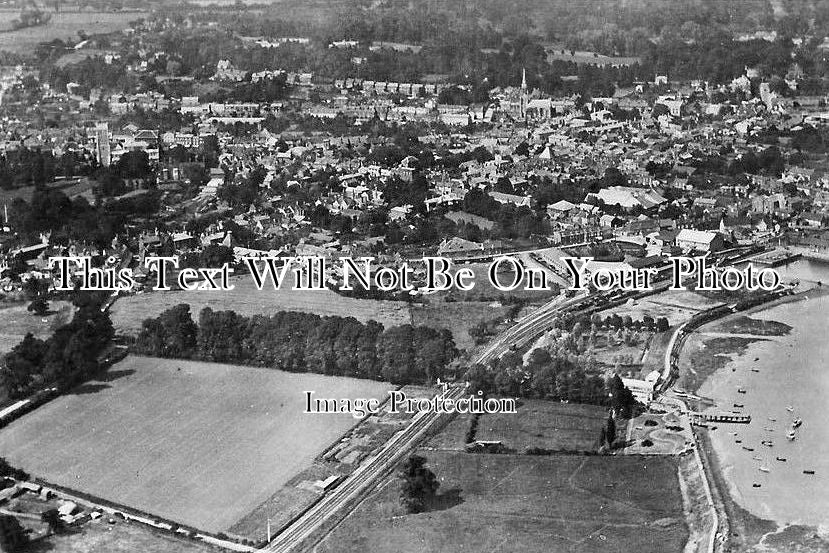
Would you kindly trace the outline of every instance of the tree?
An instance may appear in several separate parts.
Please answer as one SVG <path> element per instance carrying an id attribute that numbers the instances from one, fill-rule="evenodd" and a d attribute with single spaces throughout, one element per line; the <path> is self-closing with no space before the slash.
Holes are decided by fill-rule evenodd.
<path id="1" fill-rule="evenodd" d="M 624 384 L 618 374 L 614 374 L 609 380 L 607 384 L 611 407 L 615 413 L 623 418 L 630 419 L 636 401 L 632 393 Z"/>
<path id="2" fill-rule="evenodd" d="M 439 485 L 433 472 L 425 467 L 426 458 L 412 454 L 404 465 L 399 475 L 402 481 L 401 490 L 401 503 L 409 513 L 418 513 L 426 510 L 430 501 L 434 498 Z"/>
<path id="3" fill-rule="evenodd" d="M 35 315 L 42 316 L 46 314 L 49 309 L 49 304 L 47 300 L 41 297 L 40 297 L 33 300 L 27 308 L 27 311 L 34 313 Z"/>
<path id="4" fill-rule="evenodd" d="M 608 415 L 605 427 L 606 437 L 608 444 L 612 446 L 616 438 L 616 425 L 612 413 Z"/>
<path id="5" fill-rule="evenodd" d="M 10 515 L 2 514 L 0 517 L 0 551 L 7 552 L 11 552 L 22 551 L 25 545 L 29 541 L 25 530 L 16 517 Z"/>
<path id="6" fill-rule="evenodd" d="M 189 357 L 194 351 L 196 346 L 198 327 L 192 319 L 189 304 L 179 304 L 165 311 L 155 319 L 148 319 L 144 321 L 136 345 L 138 350 L 148 355 L 167 357 Z"/>
<path id="7" fill-rule="evenodd" d="M 54 534 L 60 534 L 64 529 L 64 524 L 59 514 L 58 510 L 53 508 L 42 512 L 41 517 L 42 522 L 48 524 L 50 531 Z"/>

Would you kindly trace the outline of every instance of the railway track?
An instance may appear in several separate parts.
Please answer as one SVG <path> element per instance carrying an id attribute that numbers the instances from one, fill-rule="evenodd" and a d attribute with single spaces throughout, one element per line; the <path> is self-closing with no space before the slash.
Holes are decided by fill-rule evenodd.
<path id="1" fill-rule="evenodd" d="M 335 517 L 342 509 L 371 489 L 376 482 L 399 460 L 412 449 L 434 423 L 439 420 L 442 414 L 429 411 L 420 411 L 413 418 L 409 426 L 399 432 L 380 449 L 376 454 L 365 461 L 335 489 L 324 497 L 289 526 L 280 533 L 266 546 L 260 550 L 275 553 L 287 553 L 297 548 L 310 538 L 328 521 Z M 463 395 L 464 389 L 461 385 L 449 388 L 444 397 L 457 400 Z"/>

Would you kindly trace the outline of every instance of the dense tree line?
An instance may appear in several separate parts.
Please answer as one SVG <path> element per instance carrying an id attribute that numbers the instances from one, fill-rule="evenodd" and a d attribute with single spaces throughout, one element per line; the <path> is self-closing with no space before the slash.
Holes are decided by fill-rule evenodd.
<path id="1" fill-rule="evenodd" d="M 108 346 L 114 334 L 114 330 L 107 314 L 102 313 L 96 302 L 80 307 L 70 323 L 57 329 L 51 338 L 44 340 L 37 339 L 30 333 L 4 357 L 3 365 L 0 369 L 0 387 L 13 399 L 24 397 L 46 386 L 55 385 L 66 388 L 76 385 L 94 375 L 100 369 L 98 357 Z"/>
<path id="2" fill-rule="evenodd" d="M 78 197 L 70 200 L 64 193 L 57 189 L 37 188 L 29 202 L 19 198 L 14 200 L 8 210 L 11 221 L 18 234 L 36 240 L 38 233 L 51 231 L 51 243 L 66 243 L 70 239 L 91 242 L 103 247 L 110 245 L 113 239 L 123 228 L 129 217 L 149 215 L 158 212 L 160 193 L 154 189 L 142 196 L 112 201 L 100 206 L 90 205 L 84 197 Z"/>
<path id="3" fill-rule="evenodd" d="M 530 355 L 525 366 L 519 353 L 510 352 L 488 366 L 474 365 L 464 374 L 464 379 L 469 382 L 471 390 L 516 397 L 547 399 L 608 406 L 624 417 L 629 417 L 636 403 L 631 392 L 623 384 L 617 374 L 607 379 L 593 373 L 582 358 L 560 351 L 550 352 L 544 349 L 536 349 Z"/>
<path id="4" fill-rule="evenodd" d="M 444 375 L 447 365 L 458 354 L 449 330 L 437 330 L 422 326 L 403 325 L 386 328 L 374 321 L 362 323 L 353 318 L 328 317 L 296 312 L 280 312 L 270 316 L 244 317 L 232 311 L 216 311 L 206 308 L 200 312 L 198 325 L 192 320 L 189 305 L 181 304 L 166 311 L 156 318 L 145 320 L 135 345 L 136 351 L 146 355 L 166 357 L 198 359 L 207 361 L 271 367 L 293 372 L 303 372 L 386 380 L 396 384 L 429 382 Z"/>

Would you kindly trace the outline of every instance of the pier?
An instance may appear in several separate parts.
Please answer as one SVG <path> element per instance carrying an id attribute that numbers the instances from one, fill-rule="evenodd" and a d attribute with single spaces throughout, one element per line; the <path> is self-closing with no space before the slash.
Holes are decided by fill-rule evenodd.
<path id="1" fill-rule="evenodd" d="M 779 248 L 750 259 L 752 263 L 774 267 L 787 264 L 800 258 L 802 254 L 799 252 Z"/>
<path id="2" fill-rule="evenodd" d="M 687 413 L 692 424 L 696 424 L 714 422 L 747 424 L 751 422 L 751 416 L 747 414 L 729 412 L 709 413 L 702 413 L 690 411 Z"/>

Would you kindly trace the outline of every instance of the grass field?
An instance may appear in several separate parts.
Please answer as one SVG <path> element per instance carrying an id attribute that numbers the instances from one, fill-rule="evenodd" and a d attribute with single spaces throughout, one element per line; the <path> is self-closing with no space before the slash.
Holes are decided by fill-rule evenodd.
<path id="1" fill-rule="evenodd" d="M 36 338 L 47 339 L 59 325 L 69 323 L 75 310 L 71 303 L 63 301 L 51 301 L 49 313 L 43 317 L 35 315 L 27 311 L 28 303 L 8 304 L 0 304 L 0 356 L 4 355 L 22 340 L 27 333 L 32 333 Z"/>
<path id="2" fill-rule="evenodd" d="M 189 292 L 178 290 L 163 292 L 149 292 L 121 298 L 116 301 L 111 310 L 111 317 L 117 332 L 124 334 L 134 334 L 138 332 L 144 319 L 156 317 L 163 311 L 177 304 L 184 303 L 190 304 L 194 320 L 205 306 L 215 310 L 232 310 L 241 315 L 273 314 L 279 311 L 297 311 L 332 316 L 352 317 L 364 322 L 372 319 L 387 326 L 412 323 L 409 306 L 406 302 L 365 300 L 344 297 L 330 291 L 305 291 L 286 288 L 277 290 L 267 288 L 257 291 L 248 275 L 231 279 L 236 289 L 229 291 L 212 292 L 198 291 Z"/>
<path id="3" fill-rule="evenodd" d="M 413 305 L 411 309 L 412 324 L 439 328 L 447 328 L 451 330 L 457 347 L 463 349 L 470 349 L 475 347 L 474 341 L 468 333 L 469 329 L 482 322 L 487 322 L 503 318 L 509 311 L 509 307 L 489 302 L 437 302 L 424 305 Z"/>
<path id="4" fill-rule="evenodd" d="M 45 25 L 16 30 L 0 32 L 0 49 L 22 54 L 30 54 L 38 44 L 56 39 L 78 41 L 78 31 L 82 30 L 90 34 L 104 34 L 127 28 L 131 22 L 146 16 L 143 12 L 112 13 L 74 12 L 52 13 L 52 19 Z M 19 18 L 19 11 L 8 11 L 2 10 L 0 14 L 0 29 L 10 29 L 12 20 Z"/>
<path id="5" fill-rule="evenodd" d="M 523 453 L 527 448 L 536 447 L 553 450 L 574 451 L 595 451 L 601 430 L 607 418 L 607 409 L 598 406 L 579 404 L 564 404 L 557 402 L 541 400 L 521 400 L 522 404 L 518 409 L 518 414 L 494 414 L 482 415 L 479 420 L 476 438 L 483 440 L 497 440 L 518 453 Z"/>
<path id="6" fill-rule="evenodd" d="M 397 481 L 393 479 L 365 501 L 316 548 L 317 553 L 376 553 L 471 552 L 617 552 L 658 553 L 682 551 L 687 536 L 675 460 L 668 458 L 646 458 L 563 455 L 550 457 L 472 454 L 442 451 L 421 452 L 440 482 L 439 496 L 430 512 L 408 515 L 401 512 Z"/>
<path id="7" fill-rule="evenodd" d="M 224 531 L 272 495 L 278 488 L 311 463 L 315 456 L 357 422 L 349 415 L 304 415 L 303 390 L 314 390 L 322 397 L 381 397 L 389 387 L 378 382 L 195 362 L 129 357 L 112 368 L 103 380 L 89 383 L 19 419 L 0 432 L 0 456 L 45 480 L 213 532 Z"/>

